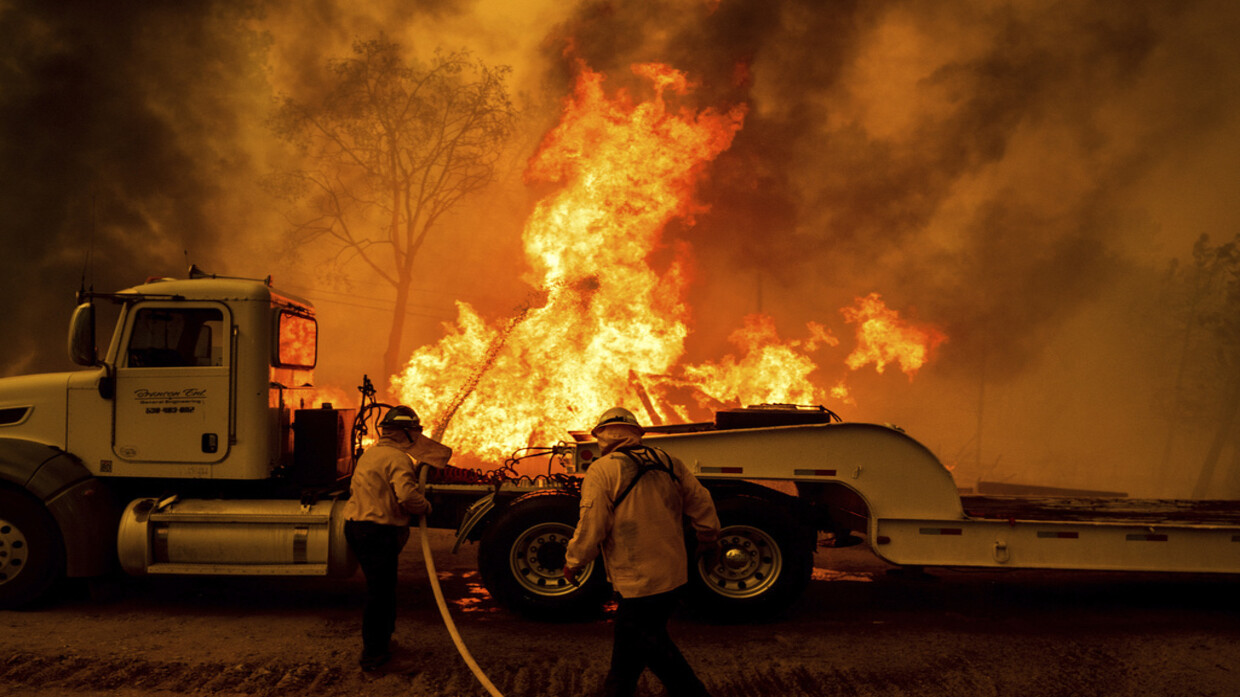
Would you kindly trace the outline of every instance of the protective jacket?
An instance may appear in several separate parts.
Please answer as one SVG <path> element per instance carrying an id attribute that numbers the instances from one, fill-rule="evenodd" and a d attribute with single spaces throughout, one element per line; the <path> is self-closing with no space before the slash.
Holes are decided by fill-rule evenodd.
<path id="1" fill-rule="evenodd" d="M 412 516 L 430 512 L 430 503 L 418 488 L 415 460 L 439 467 L 446 465 L 451 455 L 451 449 L 419 433 L 412 442 L 403 443 L 384 435 L 358 459 L 352 478 L 349 499 L 344 509 L 345 520 L 368 521 L 386 525 L 407 526 Z"/>
<path id="2" fill-rule="evenodd" d="M 578 568 L 594 559 L 601 551 L 611 585 L 624 598 L 644 597 L 674 590 L 689 581 L 683 522 L 687 517 L 700 542 L 713 542 L 718 536 L 720 525 L 710 494 L 682 462 L 664 451 L 644 445 L 635 437 L 632 443 L 611 452 L 592 463 L 583 478 L 579 523 L 566 552 L 566 565 Z M 651 455 L 665 465 L 670 465 L 670 472 L 652 470 L 646 473 L 629 489 L 630 484 L 641 468 L 639 460 Z M 643 449 L 649 453 L 627 454 L 628 448 Z M 628 493 L 617 506 L 616 500 L 627 489 Z"/>

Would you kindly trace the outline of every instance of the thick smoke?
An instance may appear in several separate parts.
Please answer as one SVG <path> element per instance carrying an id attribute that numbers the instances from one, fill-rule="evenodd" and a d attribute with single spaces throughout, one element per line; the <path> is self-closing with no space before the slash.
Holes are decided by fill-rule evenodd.
<path id="1" fill-rule="evenodd" d="M 240 9 L 185 9 L 177 2 L 54 3 L 23 2 L 0 7 L 0 129 L 0 169 L 3 173 L 0 278 L 5 305 L 5 346 L 0 358 L 0 374 L 65 368 L 62 346 L 73 293 L 82 283 L 104 292 L 132 285 L 149 276 L 183 275 L 190 262 L 217 267 L 227 245 L 246 242 L 234 214 L 239 191 L 252 177 L 254 163 L 245 108 L 264 105 L 260 37 L 243 29 L 248 14 Z"/>
<path id="2" fill-rule="evenodd" d="M 1240 225 L 1240 206 L 1229 189 L 1240 148 L 1238 13 L 1229 2 L 1156 0 L 1126 3 L 745 0 L 466 2 L 218 1 L 156 2 L 11 2 L 0 7 L 0 157 L 6 187 L 0 192 L 5 344 L 0 350 L 0 375 L 62 368 L 63 323 L 84 270 L 99 291 L 124 287 L 151 275 L 182 275 L 189 261 L 228 274 L 287 274 L 319 303 L 325 334 L 351 333 L 366 297 L 384 294 L 361 279 L 349 287 L 322 288 L 312 267 L 274 256 L 286 224 L 259 182 L 289 156 L 265 129 L 270 106 L 282 94 L 308 99 L 322 89 L 326 60 L 347 56 L 352 41 L 385 32 L 425 58 L 433 49 L 467 47 L 489 62 L 510 65 L 529 123 L 498 188 L 447 222 L 463 233 L 430 242 L 411 345 L 434 342 L 457 297 L 498 316 L 522 300 L 519 229 L 537 195 L 519 182 L 522 164 L 555 118 L 577 59 L 608 75 L 608 89 L 643 89 L 630 64 L 665 61 L 700 82 L 690 107 L 749 106 L 743 131 L 705 173 L 699 197 L 706 211 L 666 231 L 668 243 L 689 241 L 696 259 L 690 361 L 716 358 L 746 313 L 763 310 L 790 336 L 813 319 L 848 337 L 838 309 L 878 291 L 893 308 L 939 326 L 951 339 L 912 384 L 901 375 L 850 375 L 857 401 L 849 417 L 900 421 L 929 443 L 967 481 L 985 476 L 1140 491 L 1156 485 L 1142 460 L 1169 426 L 1151 413 L 1152 386 L 1165 384 L 1166 346 L 1148 332 L 1160 270 L 1203 233 L 1228 239 Z M 326 365 L 365 353 L 351 348 L 323 358 Z M 844 340 L 833 359 L 836 371 L 850 345 Z M 343 382 L 366 368 L 335 369 Z M 373 317 L 359 324 L 381 326 L 383 302 Z"/>
<path id="3" fill-rule="evenodd" d="M 1231 114 L 1222 101 L 1207 103 L 1217 86 L 1198 77 L 1226 68 L 1210 48 L 1185 61 L 1170 55 L 1192 44 L 1210 7 L 1179 3 L 951 3 L 829 3 L 789 0 L 782 2 L 724 2 L 712 13 L 708 3 L 585 3 L 552 48 L 568 43 L 593 67 L 621 76 L 632 62 L 666 59 L 704 82 L 704 101 L 745 101 L 752 106 L 745 128 L 711 173 L 703 198 L 712 211 L 680 234 L 694 242 L 705 267 L 763 277 L 769 287 L 784 287 L 792 297 L 822 293 L 819 310 L 827 312 L 872 289 L 945 325 L 955 344 L 944 358 L 968 366 L 986 351 L 995 365 L 1016 373 L 1038 355 L 1026 337 L 1056 328 L 1100 292 L 1129 261 L 1121 258 L 1134 221 L 1124 218 L 1136 182 L 1181 143 L 1176 133 L 1196 135 L 1223 127 Z M 1183 113 L 1160 108 L 1167 100 L 1190 105 Z M 989 338 L 983 347 L 969 337 L 982 327 Z"/>
<path id="4" fill-rule="evenodd" d="M 382 3 L 360 8 L 351 3 L 230 0 L 195 2 L 120 0 L 116 2 L 19 2 L 0 4 L 0 168 L 5 184 L 0 193 L 1 284 L 6 302 L 0 376 L 70 368 L 62 348 L 74 291 L 83 285 L 101 292 L 132 286 L 152 276 L 183 277 L 191 263 L 211 272 L 260 278 L 272 273 L 295 291 L 311 292 L 322 272 L 284 244 L 285 212 L 262 184 L 294 155 L 271 134 L 267 120 L 278 97 L 289 94 L 308 99 L 324 84 L 327 61 L 348 55 L 352 41 L 396 28 L 419 26 L 425 18 L 452 17 L 454 2 Z M 450 309 L 451 298 L 440 298 L 440 304 Z"/>

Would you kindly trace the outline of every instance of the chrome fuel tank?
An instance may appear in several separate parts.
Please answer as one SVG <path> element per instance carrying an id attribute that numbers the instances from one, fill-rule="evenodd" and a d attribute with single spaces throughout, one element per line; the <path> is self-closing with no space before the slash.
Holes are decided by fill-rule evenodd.
<path id="1" fill-rule="evenodd" d="M 127 505 L 118 530 L 118 553 L 123 569 L 131 575 L 159 574 L 351 576 L 356 569 L 356 561 L 350 553 L 344 537 L 344 501 L 322 501 L 306 505 L 294 500 L 179 500 L 136 499 Z"/>

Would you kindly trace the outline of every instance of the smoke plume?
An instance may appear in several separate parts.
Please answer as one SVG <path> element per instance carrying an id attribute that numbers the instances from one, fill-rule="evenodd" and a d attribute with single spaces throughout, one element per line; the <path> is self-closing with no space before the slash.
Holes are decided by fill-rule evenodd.
<path id="1" fill-rule="evenodd" d="M 429 243 L 412 344 L 432 343 L 461 298 L 499 317 L 522 299 L 520 227 L 539 194 L 521 184 L 522 166 L 556 116 L 577 59 L 608 76 L 608 89 L 641 89 L 629 65 L 664 61 L 699 81 L 692 107 L 747 105 L 746 123 L 731 147 L 702 174 L 701 215 L 665 230 L 667 244 L 689 243 L 693 259 L 691 360 L 716 357 L 748 312 L 763 311 L 789 336 L 813 320 L 846 334 L 839 308 L 876 291 L 894 308 L 939 327 L 950 338 L 913 385 L 900 375 L 856 375 L 856 417 L 906 424 L 965 478 L 1050 478 L 1066 485 L 1141 490 L 1160 485 L 1130 463 L 1158 445 L 1146 434 L 1169 427 L 1149 414 L 1163 353 L 1143 329 L 1159 271 L 1203 233 L 1230 238 L 1240 215 L 1230 184 L 1240 143 L 1238 11 L 1227 2 L 1151 0 L 1127 3 L 739 0 L 460 2 L 234 0 L 89 2 L 17 0 L 0 5 L 0 245 L 0 287 L 4 301 L 0 375 L 64 369 L 62 327 L 82 279 L 99 290 L 119 289 L 153 275 L 181 276 L 190 261 L 217 272 L 260 277 L 270 272 L 318 302 L 326 340 L 320 373 L 348 388 L 379 351 L 327 338 L 336 333 L 367 342 L 366 324 L 381 324 L 384 292 L 355 277 L 348 286 L 325 286 L 312 250 L 286 255 L 283 216 L 260 182 L 292 157 L 265 127 L 271 106 L 280 95 L 308 98 L 324 89 L 326 61 L 347 55 L 353 40 L 385 33 L 424 57 L 436 48 L 467 47 L 485 61 L 513 66 L 512 87 L 526 107 L 527 131 L 513 149 L 505 176 L 482 202 L 452 216 L 445 238 Z M 848 342 L 827 358 L 842 365 Z"/>

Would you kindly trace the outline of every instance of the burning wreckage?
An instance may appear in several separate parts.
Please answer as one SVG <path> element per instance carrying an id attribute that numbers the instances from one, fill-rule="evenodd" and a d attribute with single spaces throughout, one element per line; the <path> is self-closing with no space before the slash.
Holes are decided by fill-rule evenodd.
<path id="1" fill-rule="evenodd" d="M 129 574 L 216 574 L 350 576 L 356 569 L 343 537 L 342 508 L 359 436 L 380 415 L 372 393 L 365 389 L 361 409 L 301 408 L 312 396 L 318 330 L 312 304 L 260 281 L 193 274 L 187 280 L 160 279 L 114 294 L 87 294 L 71 319 L 69 353 L 82 371 L 0 379 L 0 607 L 23 606 L 45 595 L 60 578 L 103 575 L 119 564 Z M 683 459 L 713 494 L 724 527 L 719 559 L 692 561 L 692 596 L 700 611 L 718 619 L 773 616 L 792 602 L 810 579 L 815 548 L 865 542 L 879 557 L 895 565 L 994 568 L 1087 569 L 1240 573 L 1240 510 L 1213 503 L 1117 500 L 1080 507 L 1060 501 L 961 496 L 950 473 L 930 451 L 897 427 L 843 422 L 825 408 L 767 405 L 718 411 L 712 421 L 650 427 L 647 439 Z M 425 486 L 435 508 L 428 525 L 457 530 L 457 543 L 478 542 L 481 577 L 496 599 L 535 618 L 563 618 L 597 609 L 609 593 L 605 575 L 595 563 L 572 585 L 562 577 L 564 550 L 575 523 L 578 476 L 598 454 L 598 445 L 583 433 L 529 452 L 547 459 L 546 476 L 516 476 L 513 459 L 492 473 L 452 467 L 434 473 Z M 120 310 L 110 349 L 96 353 L 96 301 L 114 301 Z"/>

